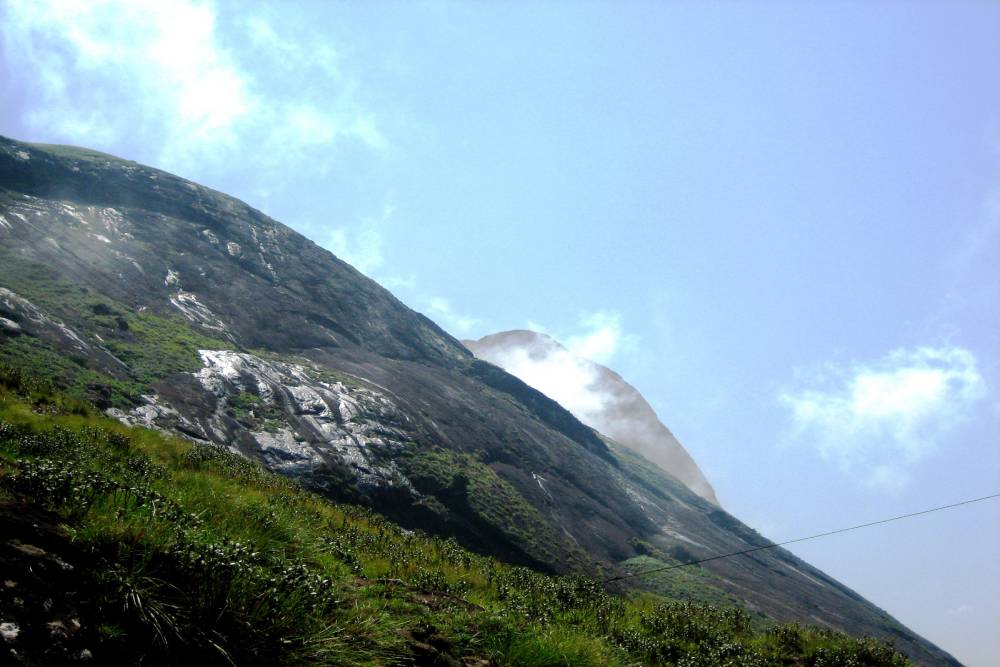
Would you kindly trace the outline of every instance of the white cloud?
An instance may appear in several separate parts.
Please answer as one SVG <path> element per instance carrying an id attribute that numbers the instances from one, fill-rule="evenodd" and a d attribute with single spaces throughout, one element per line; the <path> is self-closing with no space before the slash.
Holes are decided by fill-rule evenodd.
<path id="1" fill-rule="evenodd" d="M 623 353 L 637 353 L 638 338 L 624 332 L 621 315 L 612 311 L 600 311 L 580 317 L 577 333 L 563 338 L 571 344 L 564 347 L 552 335 L 531 336 L 519 331 L 488 337 L 469 345 L 478 357 L 499 366 L 557 402 L 588 426 L 641 454 L 688 485 L 692 490 L 713 502 L 717 502 L 713 489 L 683 447 L 659 421 L 649 405 L 614 374 L 606 371 L 602 366 Z M 541 334 L 546 327 L 534 325 L 530 329 Z"/>
<path id="2" fill-rule="evenodd" d="M 955 607 L 947 609 L 946 613 L 950 616 L 962 617 L 971 615 L 975 610 L 974 606 L 966 604 L 961 604 Z"/>
<path id="3" fill-rule="evenodd" d="M 448 331 L 460 337 L 469 333 L 477 326 L 481 324 L 482 320 L 456 312 L 448 299 L 441 297 L 433 297 L 428 300 L 426 308 L 428 316 Z"/>
<path id="4" fill-rule="evenodd" d="M 320 152 L 339 142 L 353 140 L 377 152 L 389 147 L 374 114 L 357 103 L 357 84 L 342 72 L 337 53 L 322 40 L 297 35 L 296 40 L 285 39 L 264 17 L 250 16 L 223 31 L 215 4 L 196 0 L 10 0 L 0 11 L 4 58 L 18 73 L 28 92 L 23 113 L 29 127 L 54 139 L 114 150 L 123 144 L 146 147 L 160 166 L 177 169 L 208 163 L 232 166 L 235 155 L 260 167 L 277 167 L 305 151 Z"/>
<path id="5" fill-rule="evenodd" d="M 612 311 L 598 311 L 593 313 L 583 315 L 579 320 L 583 331 L 566 338 L 566 346 L 573 354 L 598 363 L 605 364 L 612 360 L 620 351 L 635 346 L 636 338 L 623 332 L 620 314 Z"/>
<path id="6" fill-rule="evenodd" d="M 525 325 L 527 329 L 535 332 L 550 335 L 550 332 L 546 326 L 533 320 L 527 320 Z"/>
<path id="7" fill-rule="evenodd" d="M 895 350 L 878 361 L 841 366 L 830 364 L 796 388 L 782 392 L 778 400 L 790 410 L 793 439 L 814 444 L 823 456 L 836 461 L 846 470 L 859 467 L 866 470 L 868 485 L 897 492 L 907 484 L 907 468 L 940 446 L 946 434 L 968 417 L 972 406 L 987 393 L 973 353 L 960 347 L 944 346 Z"/>
<path id="8" fill-rule="evenodd" d="M 384 277 L 379 277 L 378 282 L 384 287 L 390 290 L 402 290 L 411 291 L 415 289 L 417 284 L 415 276 L 411 274 L 405 276 L 395 275 Z"/>
<path id="9" fill-rule="evenodd" d="M 607 396 L 596 387 L 598 377 L 594 366 L 565 349 L 553 349 L 543 356 L 533 354 L 525 348 L 512 347 L 493 352 L 492 361 L 534 388 L 553 399 L 586 423 L 594 425 L 607 402 Z"/>
<path id="10" fill-rule="evenodd" d="M 544 354 L 523 347 L 513 346 L 490 350 L 491 360 L 539 391 L 554 399 L 588 425 L 600 429 L 606 425 L 603 421 L 603 413 L 612 398 L 600 387 L 598 370 L 592 362 L 607 364 L 619 353 L 634 347 L 637 339 L 623 330 L 621 314 L 613 311 L 598 311 L 581 315 L 578 330 L 564 338 L 566 346 L 549 348 Z M 551 335 L 545 326 L 530 321 L 529 328 L 534 331 Z"/>
<path id="11" fill-rule="evenodd" d="M 901 470 L 894 466 L 886 464 L 880 464 L 873 467 L 867 474 L 864 481 L 870 488 L 878 490 L 884 491 L 890 494 L 897 494 L 903 491 L 909 483 L 909 476 L 905 471 Z"/>
<path id="12" fill-rule="evenodd" d="M 384 244 L 381 232 L 377 229 L 368 225 L 363 225 L 358 229 L 353 230 L 344 227 L 336 228 L 330 232 L 326 244 L 326 248 L 339 258 L 365 274 L 369 275 L 384 264 L 383 248 Z"/>
<path id="13" fill-rule="evenodd" d="M 366 218 L 358 226 L 334 228 L 329 234 L 324 246 L 338 257 L 368 276 L 372 276 L 385 263 L 384 250 L 384 228 L 397 210 L 395 205 L 391 201 L 384 204 L 379 215 Z"/>

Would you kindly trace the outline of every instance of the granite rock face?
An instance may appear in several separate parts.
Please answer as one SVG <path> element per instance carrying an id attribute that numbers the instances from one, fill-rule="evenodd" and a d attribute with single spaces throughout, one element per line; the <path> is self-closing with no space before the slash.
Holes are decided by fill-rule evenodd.
<path id="1" fill-rule="evenodd" d="M 115 409 L 108 411 L 123 422 L 178 432 L 193 438 L 223 444 L 264 462 L 269 468 L 290 476 L 305 479 L 318 488 L 324 488 L 324 472 L 337 466 L 351 470 L 356 487 L 365 494 L 387 487 L 411 488 L 393 460 L 413 444 L 407 417 L 383 392 L 364 386 L 360 380 L 337 380 L 313 366 L 264 359 L 252 354 L 227 350 L 200 350 L 203 368 L 191 374 L 192 380 L 177 378 L 162 387 L 162 392 L 143 396 L 144 404 L 127 411 Z"/>

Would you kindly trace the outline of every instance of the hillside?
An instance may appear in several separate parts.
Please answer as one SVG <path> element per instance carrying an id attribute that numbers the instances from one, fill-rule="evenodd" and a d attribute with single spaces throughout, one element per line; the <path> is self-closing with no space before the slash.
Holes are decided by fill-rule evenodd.
<path id="1" fill-rule="evenodd" d="M 685 665 L 848 664 L 903 666 L 906 659 L 881 643 L 793 625 L 755 630 L 745 611 L 666 601 L 649 595 L 627 599 L 608 595 L 598 582 L 581 577 L 551 577 L 467 552 L 453 542 L 411 533 L 360 507 L 334 504 L 222 448 L 174 439 L 99 417 L 88 405 L 52 392 L 44 382 L 0 366 L 0 525 L 6 540 L 0 549 L 7 595 L 0 599 L 5 661 L 31 665 L 72 663 L 174 665 L 186 660 L 240 664 L 381 665 L 594 665 L 663 664 L 681 660 Z"/>
<path id="2" fill-rule="evenodd" d="M 455 538 L 463 547 L 544 572 L 610 574 L 642 560 L 698 557 L 758 544 L 762 537 L 655 466 L 590 429 L 555 402 L 494 365 L 475 359 L 459 342 L 343 262 L 290 229 L 234 199 L 157 170 L 82 149 L 26 144 L 3 139 L 0 147 L 0 361 L 52 381 L 61 392 L 94 405 L 119 421 L 163 430 L 208 447 L 220 445 L 283 474 L 328 499 L 363 504 L 407 528 Z M 695 582 L 653 580 L 648 585 L 683 589 L 680 593 L 737 602 L 772 620 L 813 624 L 892 639 L 900 649 L 923 664 L 956 664 L 947 654 L 913 634 L 864 599 L 781 549 L 706 566 Z"/>

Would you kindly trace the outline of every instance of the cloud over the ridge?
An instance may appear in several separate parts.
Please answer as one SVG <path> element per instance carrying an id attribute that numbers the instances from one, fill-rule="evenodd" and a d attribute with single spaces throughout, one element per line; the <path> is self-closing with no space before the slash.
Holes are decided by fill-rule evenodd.
<path id="1" fill-rule="evenodd" d="M 694 461 L 637 390 L 604 364 L 613 364 L 618 357 L 638 352 L 638 337 L 625 332 L 620 314 L 613 311 L 600 311 L 581 316 L 576 332 L 563 338 L 568 343 L 566 347 L 536 323 L 529 325 L 532 331 L 506 331 L 466 343 L 477 357 L 495 364 L 556 401 L 587 425 L 642 455 L 679 479 L 695 492 L 713 503 L 718 503 L 714 490 Z"/>
<path id="2" fill-rule="evenodd" d="M 340 259 L 348 263 L 361 272 L 371 277 L 385 264 L 384 247 L 385 228 L 398 209 L 391 199 L 385 202 L 378 216 L 370 216 L 354 227 L 340 226 L 330 231 L 324 246 Z"/>
<path id="3" fill-rule="evenodd" d="M 250 17 L 226 24 L 225 31 L 214 3 L 191 0 L 93 0 L 79 3 L 71 0 L 10 0 L 0 8 L 3 56 L 23 92 L 23 120 L 29 128 L 53 139 L 116 151 L 126 146 L 142 146 L 161 167 L 180 168 L 211 163 L 253 162 L 257 168 L 282 164 L 282 156 L 323 149 L 348 138 L 379 152 L 388 147 L 373 114 L 356 101 L 356 83 L 341 71 L 335 52 L 322 42 L 306 39 L 286 40 L 262 17 Z M 281 96 L 273 93 L 278 84 L 284 85 Z"/>
<path id="4" fill-rule="evenodd" d="M 625 333 L 622 327 L 620 314 L 612 311 L 602 310 L 580 316 L 580 325 L 583 331 L 567 337 L 565 345 L 574 354 L 585 359 L 605 365 L 624 349 L 634 347 L 636 340 L 634 336 Z"/>
<path id="5" fill-rule="evenodd" d="M 556 401 L 588 425 L 595 426 L 597 416 L 607 403 L 607 398 L 596 385 L 597 377 L 594 367 L 565 349 L 554 349 L 544 356 L 533 355 L 524 348 L 514 347 L 495 352 L 495 363 L 513 375 Z"/>
<path id="6" fill-rule="evenodd" d="M 790 410 L 793 438 L 814 445 L 823 456 L 835 461 L 846 470 L 862 469 L 868 485 L 896 491 L 906 485 L 908 468 L 940 446 L 946 434 L 968 417 L 974 404 L 986 394 L 986 386 L 978 370 L 975 357 L 969 350 L 953 346 L 900 348 L 874 362 L 845 365 L 829 364 L 796 387 L 779 393 L 779 402 Z"/>
<path id="7" fill-rule="evenodd" d="M 498 365 L 556 401 L 590 426 L 597 428 L 603 426 L 601 416 L 611 399 L 599 385 L 598 369 L 590 362 L 608 364 L 618 355 L 635 347 L 637 339 L 624 331 L 621 315 L 614 311 L 602 310 L 581 315 L 578 330 L 564 338 L 565 349 L 554 346 L 543 355 L 517 346 L 494 350 Z M 531 330 L 549 334 L 545 327 L 531 322 Z"/>
<path id="8" fill-rule="evenodd" d="M 448 299 L 441 297 L 431 297 L 427 302 L 427 315 L 434 320 L 439 320 L 439 325 L 449 331 L 460 336 L 466 335 L 475 327 L 482 323 L 480 319 L 457 312 Z"/>

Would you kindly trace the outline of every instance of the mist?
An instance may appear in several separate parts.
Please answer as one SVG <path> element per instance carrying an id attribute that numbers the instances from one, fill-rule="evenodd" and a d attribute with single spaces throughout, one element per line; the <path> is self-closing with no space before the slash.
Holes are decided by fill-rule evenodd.
<path id="1" fill-rule="evenodd" d="M 500 367 L 556 401 L 587 425 L 660 466 L 699 495 L 715 504 L 719 504 L 713 488 L 692 458 L 638 391 L 612 370 L 574 353 L 548 335 L 526 330 L 518 330 L 499 333 L 464 343 L 477 357 Z"/>

